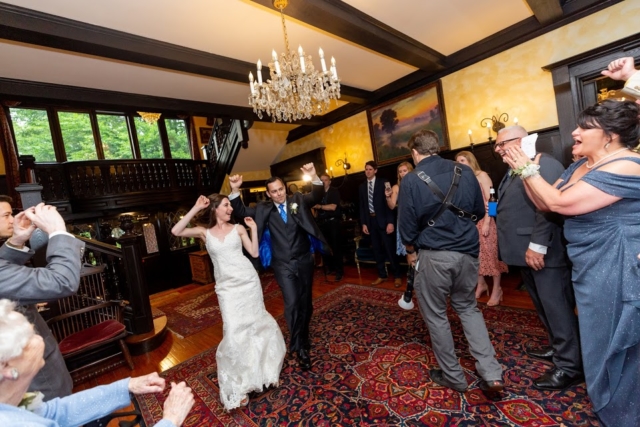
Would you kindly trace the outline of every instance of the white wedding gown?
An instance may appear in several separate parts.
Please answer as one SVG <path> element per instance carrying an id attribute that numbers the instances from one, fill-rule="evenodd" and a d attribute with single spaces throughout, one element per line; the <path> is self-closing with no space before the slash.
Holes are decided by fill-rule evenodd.
<path id="1" fill-rule="evenodd" d="M 215 288 L 223 321 L 223 338 L 218 347 L 216 354 L 220 399 L 227 411 L 238 407 L 250 391 L 263 391 L 263 386 L 277 385 L 286 352 L 286 348 L 282 333 L 276 321 L 265 309 L 262 289 L 259 278 L 252 264 L 242 251 L 242 243 L 236 225 L 221 241 L 206 231 L 206 247 L 214 265 Z"/>

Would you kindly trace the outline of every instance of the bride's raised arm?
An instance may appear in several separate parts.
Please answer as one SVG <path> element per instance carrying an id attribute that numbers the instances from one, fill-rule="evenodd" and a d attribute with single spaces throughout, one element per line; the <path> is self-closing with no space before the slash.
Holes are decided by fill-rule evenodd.
<path id="1" fill-rule="evenodd" d="M 259 248 L 257 232 L 257 225 L 254 220 L 250 217 L 244 217 L 245 224 L 251 229 L 251 238 L 249 238 L 248 234 L 244 228 L 239 226 L 238 231 L 244 247 L 245 249 L 252 257 L 257 258 L 259 254 Z"/>
<path id="2" fill-rule="evenodd" d="M 198 212 L 209 207 L 210 201 L 206 196 L 199 196 L 195 204 L 188 213 L 175 224 L 171 231 L 173 235 L 181 237 L 197 237 L 204 240 L 206 239 L 206 230 L 204 227 L 198 226 L 190 228 L 187 227 L 190 222 Z"/>

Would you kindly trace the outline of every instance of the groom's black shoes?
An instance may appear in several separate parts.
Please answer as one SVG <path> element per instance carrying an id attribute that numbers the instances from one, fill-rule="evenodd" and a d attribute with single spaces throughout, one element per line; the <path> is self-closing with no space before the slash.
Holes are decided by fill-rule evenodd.
<path id="1" fill-rule="evenodd" d="M 298 358 L 300 367 L 305 371 L 311 369 L 311 361 L 308 350 L 304 349 L 301 349 L 297 351 Z"/>

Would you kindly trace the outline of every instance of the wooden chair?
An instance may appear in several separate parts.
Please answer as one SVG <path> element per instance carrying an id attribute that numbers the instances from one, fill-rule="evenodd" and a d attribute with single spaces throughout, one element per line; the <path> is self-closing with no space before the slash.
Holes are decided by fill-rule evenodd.
<path id="1" fill-rule="evenodd" d="M 358 236 L 354 238 L 355 245 L 356 247 L 354 256 L 359 276 L 360 276 L 360 263 L 376 264 L 373 248 L 371 246 L 371 242 L 370 238 L 363 239 L 363 236 Z M 387 270 L 386 263 L 385 264 L 385 270 Z"/>
<path id="2" fill-rule="evenodd" d="M 47 322 L 54 336 L 58 341 L 59 347 L 75 383 L 97 376 L 125 362 L 133 371 L 134 365 L 125 341 L 128 334 L 123 320 L 125 301 L 107 300 L 108 295 L 105 290 L 103 273 L 104 265 L 87 269 L 81 275 L 81 283 L 77 294 L 61 299 L 57 301 L 59 314 L 51 318 Z M 103 363 L 120 355 L 125 359 L 107 365 Z M 119 352 L 109 352 L 109 347 L 115 347 L 113 343 L 119 344 Z"/>

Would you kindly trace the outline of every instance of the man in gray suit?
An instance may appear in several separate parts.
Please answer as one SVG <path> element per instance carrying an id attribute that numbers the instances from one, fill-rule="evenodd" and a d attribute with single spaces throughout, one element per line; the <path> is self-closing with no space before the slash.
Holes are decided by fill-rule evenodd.
<path id="1" fill-rule="evenodd" d="M 539 316 L 549 335 L 550 347 L 526 350 L 530 356 L 554 361 L 554 367 L 533 382 L 534 386 L 541 389 L 560 390 L 583 381 L 582 364 L 579 342 L 578 322 L 574 311 L 575 301 L 571 280 L 570 268 L 562 238 L 562 219 L 560 215 L 538 211 L 527 195 L 522 180 L 509 171 L 502 180 L 498 190 L 497 226 L 500 258 L 507 264 L 521 267 L 522 280 L 530 294 Z M 510 148 L 518 145 L 528 132 L 520 126 L 511 126 L 501 130 L 496 138 L 495 151 L 504 158 Z M 565 168 L 554 158 L 543 153 L 540 158 L 540 174 L 548 182 L 552 184 L 560 177 Z"/>
<path id="2" fill-rule="evenodd" d="M 45 364 L 32 381 L 29 390 L 42 392 L 46 400 L 71 394 L 73 383 L 55 339 L 34 304 L 41 302 L 54 300 L 74 294 L 79 286 L 82 253 L 84 249 L 84 243 L 67 233 L 64 221 L 54 207 L 41 204 L 26 210 L 12 217 L 11 198 L 0 195 L 0 237 L 9 238 L 0 248 L 0 298 L 11 299 L 22 305 L 21 310 L 34 325 L 36 332 L 43 337 L 45 344 L 44 356 Z M 49 235 L 46 258 L 48 266 L 40 268 L 32 268 L 24 265 L 34 255 L 34 251 L 24 246 L 37 228 Z"/>

